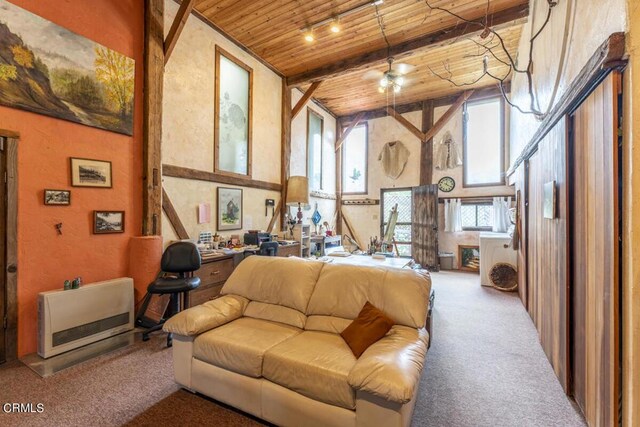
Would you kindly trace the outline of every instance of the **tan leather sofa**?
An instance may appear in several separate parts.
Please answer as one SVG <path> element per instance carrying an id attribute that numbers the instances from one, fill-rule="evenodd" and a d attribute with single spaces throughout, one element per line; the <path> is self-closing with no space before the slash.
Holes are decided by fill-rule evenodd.
<path id="1" fill-rule="evenodd" d="M 174 378 L 183 387 L 206 395 L 275 424 L 286 426 L 406 426 L 410 424 L 429 339 L 425 326 L 431 283 L 428 276 L 409 270 L 337 265 L 292 258 L 252 256 L 243 261 L 224 285 L 219 298 L 181 312 L 165 323 L 164 330 L 173 333 Z M 385 337 L 372 345 L 357 360 L 339 334 L 359 313 L 367 300 L 383 311 L 397 323 Z"/>

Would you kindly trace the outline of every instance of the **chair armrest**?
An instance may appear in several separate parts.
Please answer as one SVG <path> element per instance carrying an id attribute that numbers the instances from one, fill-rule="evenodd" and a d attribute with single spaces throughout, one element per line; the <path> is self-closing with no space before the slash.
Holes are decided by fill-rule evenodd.
<path id="1" fill-rule="evenodd" d="M 409 402 L 412 398 L 419 382 L 427 350 L 429 336 L 425 329 L 416 329 L 398 325 L 394 325 L 387 335 L 369 347 L 360 357 L 348 375 L 348 382 L 355 389 L 365 391 L 391 401 L 403 404 Z"/>
<path id="2" fill-rule="evenodd" d="M 185 336 L 194 336 L 232 321 L 242 316 L 248 303 L 248 299 L 235 295 L 226 295 L 180 312 L 169 319 L 164 323 L 163 331 Z"/>

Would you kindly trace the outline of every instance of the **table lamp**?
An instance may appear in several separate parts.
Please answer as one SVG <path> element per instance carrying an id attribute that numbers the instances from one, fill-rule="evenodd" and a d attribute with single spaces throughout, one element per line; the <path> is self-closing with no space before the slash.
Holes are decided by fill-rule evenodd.
<path id="1" fill-rule="evenodd" d="M 297 216 L 298 220 L 298 224 L 302 224 L 303 213 L 302 215 L 301 204 L 309 204 L 308 193 L 308 179 L 304 176 L 291 176 L 288 181 L 287 186 L 287 190 L 286 205 L 298 205 L 298 211 Z"/>

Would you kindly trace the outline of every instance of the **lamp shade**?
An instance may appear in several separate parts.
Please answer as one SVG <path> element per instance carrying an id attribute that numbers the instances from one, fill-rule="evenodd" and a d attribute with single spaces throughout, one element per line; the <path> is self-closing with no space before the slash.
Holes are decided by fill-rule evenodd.
<path id="1" fill-rule="evenodd" d="M 309 204 L 308 185 L 308 178 L 304 176 L 291 176 L 288 181 L 287 185 L 287 189 L 286 202 L 288 204 Z"/>

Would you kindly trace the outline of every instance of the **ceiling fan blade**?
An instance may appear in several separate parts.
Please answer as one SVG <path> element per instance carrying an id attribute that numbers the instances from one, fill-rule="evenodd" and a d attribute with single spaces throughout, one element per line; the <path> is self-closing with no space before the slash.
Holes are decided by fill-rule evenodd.
<path id="1" fill-rule="evenodd" d="M 413 65 L 405 63 L 395 63 L 392 65 L 392 69 L 396 72 L 403 75 L 409 73 L 415 69 L 416 67 Z"/>
<path id="2" fill-rule="evenodd" d="M 382 71 L 376 70 L 369 70 L 363 74 L 362 79 L 367 80 L 379 80 L 383 77 L 384 73 Z"/>

